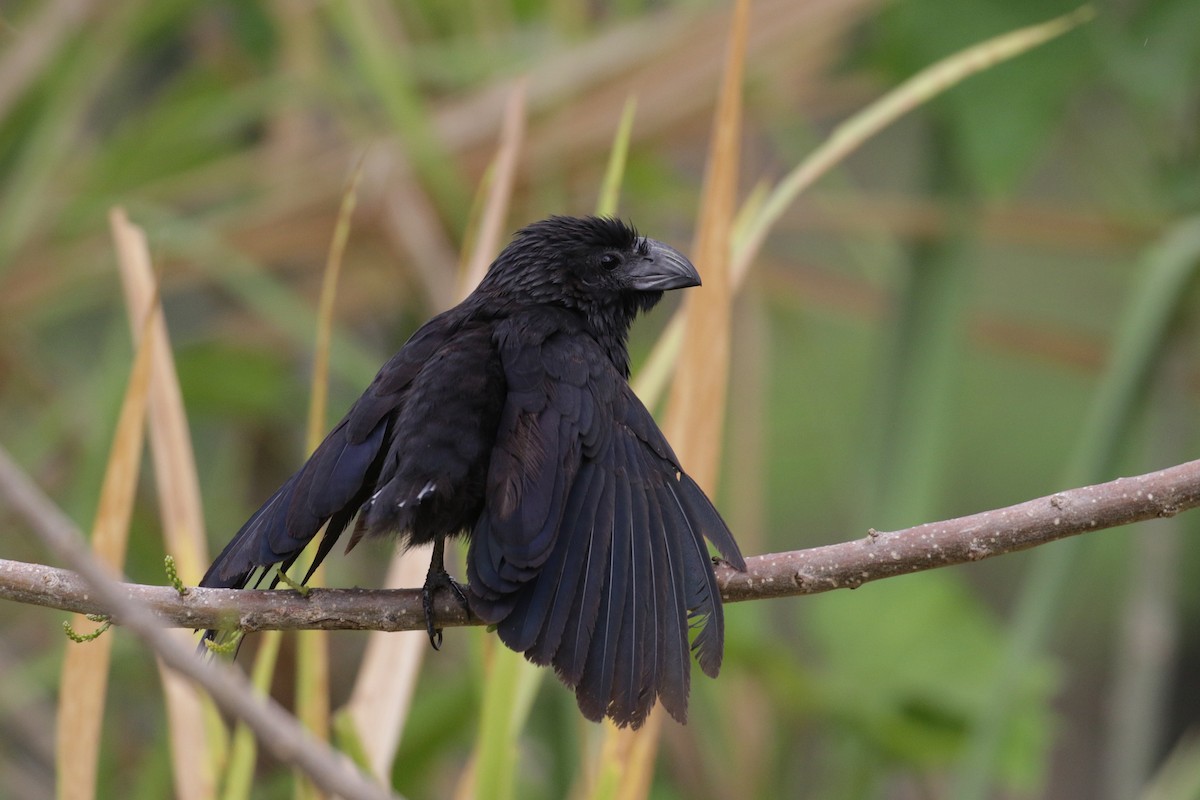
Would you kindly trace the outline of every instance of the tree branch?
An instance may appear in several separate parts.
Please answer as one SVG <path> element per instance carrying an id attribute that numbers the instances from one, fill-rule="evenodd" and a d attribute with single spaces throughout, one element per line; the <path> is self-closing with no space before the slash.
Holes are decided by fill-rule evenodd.
<path id="1" fill-rule="evenodd" d="M 873 580 L 974 561 L 1027 549 L 1073 535 L 1176 514 L 1200 505 L 1200 460 L 1155 472 L 1062 492 L 1004 508 L 893 532 L 872 532 L 865 538 L 816 548 L 750 557 L 745 574 L 719 564 L 716 575 L 726 602 L 811 594 L 842 588 L 854 588 Z M 399 631 L 424 629 L 420 590 L 312 589 L 305 598 L 293 591 L 262 591 L 194 588 L 181 597 L 172 587 L 123 584 L 122 595 L 152 609 L 163 625 L 194 628 L 236 628 L 247 631 L 314 628 Z M 109 613 L 122 622 L 121 612 L 90 591 L 88 583 L 70 571 L 0 559 L 0 598 L 84 613 Z M 447 593 L 439 593 L 434 609 L 439 624 L 447 627 L 477 624 Z"/>
<path id="2" fill-rule="evenodd" d="M 200 658 L 193 648 L 176 640 L 138 600 L 110 575 L 109 568 L 92 555 L 74 524 L 34 485 L 0 447 L 0 498 L 29 522 L 35 532 L 51 550 L 77 569 L 82 577 L 60 570 L 50 571 L 62 575 L 77 595 L 86 598 L 131 630 L 171 668 L 201 685 L 224 712 L 243 720 L 265 746 L 281 760 L 302 770 L 320 787 L 331 794 L 359 800 L 383 800 L 396 797 L 388 789 L 372 781 L 302 727 L 297 720 L 275 702 L 258 696 L 242 672 L 224 663 Z M 43 572 L 52 585 L 54 578 Z"/>

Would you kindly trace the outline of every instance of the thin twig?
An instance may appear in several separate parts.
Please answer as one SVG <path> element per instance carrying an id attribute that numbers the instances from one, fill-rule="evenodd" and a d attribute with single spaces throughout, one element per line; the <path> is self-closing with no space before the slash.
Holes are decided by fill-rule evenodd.
<path id="1" fill-rule="evenodd" d="M 109 569 L 92 556 L 76 526 L 29 480 L 4 449 L 0 447 L 0 498 L 31 525 L 32 529 L 56 555 L 73 566 L 82 577 L 72 575 L 68 581 L 82 597 L 89 597 L 143 640 L 167 665 L 201 685 L 224 712 L 244 720 L 257 736 L 281 760 L 302 770 L 329 793 L 348 798 L 394 798 L 385 788 L 367 779 L 346 760 L 312 737 L 279 704 L 256 696 L 242 672 L 222 663 L 201 659 L 193 649 L 174 640 L 136 596 L 113 578 Z M 159 587 L 175 594 L 174 587 Z"/>
<path id="2" fill-rule="evenodd" d="M 893 532 L 872 532 L 864 538 L 827 546 L 748 558 L 745 574 L 719 565 L 718 578 L 725 602 L 803 595 L 856 586 L 888 577 L 974 561 L 1031 548 L 1073 535 L 1176 514 L 1200 506 L 1200 459 L 1151 473 L 1061 492 L 1005 508 Z M 305 598 L 292 591 L 262 591 L 196 588 L 181 597 L 172 586 L 121 585 L 121 600 L 128 598 L 155 612 L 162 625 L 193 628 L 236 628 L 246 631 L 277 629 L 416 630 L 425 628 L 420 590 L 313 589 Z M 89 583 L 68 570 L 0 559 L 0 599 L 84 613 L 105 613 L 126 624 L 124 608 L 90 590 Z M 441 626 L 478 625 L 451 596 L 439 594 L 434 611 Z M 0 471 L 0 497 L 13 498 L 11 466 Z"/>

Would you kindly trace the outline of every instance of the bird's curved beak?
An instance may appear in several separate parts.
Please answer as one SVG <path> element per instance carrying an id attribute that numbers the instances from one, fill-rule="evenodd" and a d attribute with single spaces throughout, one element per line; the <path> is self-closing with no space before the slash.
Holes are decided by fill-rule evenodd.
<path id="1" fill-rule="evenodd" d="M 645 242 L 648 247 L 648 254 L 630 264 L 629 273 L 629 286 L 634 289 L 644 291 L 660 291 L 697 286 L 701 284 L 700 276 L 689 260 L 677 250 L 659 241 L 647 238 Z"/>

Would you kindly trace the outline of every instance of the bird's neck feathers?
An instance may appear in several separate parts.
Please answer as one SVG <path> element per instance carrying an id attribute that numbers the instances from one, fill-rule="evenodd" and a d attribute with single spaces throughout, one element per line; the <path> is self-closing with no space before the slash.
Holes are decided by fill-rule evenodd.
<path id="1" fill-rule="evenodd" d="M 628 292 L 621 295 L 618 303 L 610 306 L 593 307 L 587 315 L 587 326 L 594 339 L 600 344 L 614 365 L 627 380 L 631 373 L 627 343 L 630 328 L 638 313 L 649 310 L 662 298 L 662 292 Z"/>

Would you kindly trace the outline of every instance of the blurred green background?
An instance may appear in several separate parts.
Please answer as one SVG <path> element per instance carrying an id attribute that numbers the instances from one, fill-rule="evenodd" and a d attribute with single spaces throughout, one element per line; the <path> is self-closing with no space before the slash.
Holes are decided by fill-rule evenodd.
<path id="1" fill-rule="evenodd" d="M 118 203 L 148 232 L 195 443 L 211 546 L 219 547 L 302 458 L 317 293 L 345 182 L 361 159 L 365 169 L 339 289 L 330 406 L 332 423 L 419 323 L 448 302 L 509 92 L 525 75 L 529 116 L 506 231 L 548 214 L 590 212 L 626 98 L 639 101 L 619 212 L 646 233 L 686 248 L 691 240 L 730 7 L 710 0 L 486 0 L 353 3 L 5 0 L 0 18 L 0 440 L 86 530 L 90 525 L 132 351 L 106 215 Z M 1182 463 L 1196 453 L 1199 374 L 1195 284 L 1141 317 L 1130 309 L 1150 290 L 1165 241 L 1200 213 L 1200 2 L 1151 0 L 1101 5 L 1092 24 L 969 81 L 887 130 L 796 203 L 774 229 L 737 304 L 725 469 L 719 503 L 747 553 L 793 550 L 1018 502 L 1071 486 Z M 1167 787 L 1164 759 L 1194 777 L 1200 758 L 1187 738 L 1200 718 L 1200 598 L 1195 513 L 965 567 L 880 582 L 852 592 L 730 606 L 726 667 L 718 681 L 695 680 L 692 724 L 664 732 L 653 797 L 957 798 L 976 777 L 993 797 L 1124 798 Z M 1070 3 L 1025 0 L 761 0 L 755 4 L 747 62 L 743 194 L 793 168 L 837 123 L 919 69 L 968 45 L 1073 9 Z M 56 672 L 66 643 L 56 612 L 0 605 L 0 795 L 17 799 L 51 796 Z M 422 677 L 396 766 L 396 787 L 411 797 L 446 797 L 464 766 L 479 715 L 479 631 L 453 631 Z M 160 692 L 151 656 L 118 632 L 102 750 L 100 797 L 157 798 L 171 794 Z M 520 797 L 560 797 L 574 785 L 585 730 L 568 692 L 546 680 L 521 743 Z M 135 514 L 127 573 L 139 582 L 164 583 L 153 478 L 145 474 Z M 388 550 L 379 545 L 330 562 L 331 585 L 377 585 Z M 353 676 L 363 635 L 333 634 L 335 707 Z M 3 508 L 1 558 L 46 562 L 47 555 Z M 286 771 L 263 755 L 255 797 L 290 797 Z M 667 315 L 662 310 L 636 327 L 634 352 L 644 356 Z M 1031 657 L 1012 656 L 1014 619 L 1031 631 Z M 1149 347 L 1121 363 L 1122 343 L 1162 329 Z M 995 759 L 973 762 L 992 734 Z M 1107 416 L 1096 404 L 1125 387 Z M 277 671 L 290 677 L 288 644 Z"/>

